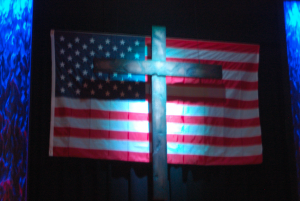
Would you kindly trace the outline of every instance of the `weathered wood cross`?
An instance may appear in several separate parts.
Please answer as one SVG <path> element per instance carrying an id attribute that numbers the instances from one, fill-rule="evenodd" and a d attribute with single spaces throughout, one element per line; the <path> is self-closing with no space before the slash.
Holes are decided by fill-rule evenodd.
<path id="1" fill-rule="evenodd" d="M 166 87 L 166 80 L 165 76 L 196 77 L 197 78 L 209 78 L 222 79 L 222 66 L 189 63 L 173 62 L 166 62 L 166 31 L 165 27 L 154 26 L 152 29 L 152 60 L 141 61 L 125 60 L 109 60 L 94 58 L 94 72 L 103 71 L 111 73 L 125 73 L 138 74 L 151 75 L 152 95 L 152 152 L 153 174 L 153 200 L 168 200 L 167 155 L 166 130 L 166 100 L 167 96 Z"/>

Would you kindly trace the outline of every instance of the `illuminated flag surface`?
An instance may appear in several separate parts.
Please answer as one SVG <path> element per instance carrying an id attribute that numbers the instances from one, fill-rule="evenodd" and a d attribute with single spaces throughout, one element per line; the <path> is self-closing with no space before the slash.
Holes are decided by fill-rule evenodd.
<path id="1" fill-rule="evenodd" d="M 93 73 L 93 58 L 140 60 L 151 59 L 150 55 L 151 39 L 147 37 L 51 31 L 52 45 L 52 87 L 50 141 L 49 156 L 77 157 L 142 162 L 151 162 L 151 156 L 151 112 L 150 87 L 149 78 L 145 75 Z M 167 61 L 175 61 L 222 65 L 223 71 L 223 80 L 189 78 L 167 77 L 167 145 L 168 163 L 175 164 L 218 165 L 256 164 L 262 162 L 262 150 L 258 103 L 258 75 L 259 45 L 254 45 L 175 39 L 167 39 Z"/>

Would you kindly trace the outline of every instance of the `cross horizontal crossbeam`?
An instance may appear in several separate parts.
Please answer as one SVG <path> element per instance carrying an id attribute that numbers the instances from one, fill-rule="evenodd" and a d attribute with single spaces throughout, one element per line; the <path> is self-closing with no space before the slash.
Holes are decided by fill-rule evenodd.
<path id="1" fill-rule="evenodd" d="M 199 64 L 193 63 L 174 62 L 158 61 L 148 60 L 144 61 L 126 60 L 113 60 L 94 58 L 94 65 L 95 71 L 101 71 L 109 73 L 123 73 L 140 74 L 147 75 L 170 76 L 188 77 L 203 78 L 208 78 L 222 79 L 222 66 L 216 65 Z"/>

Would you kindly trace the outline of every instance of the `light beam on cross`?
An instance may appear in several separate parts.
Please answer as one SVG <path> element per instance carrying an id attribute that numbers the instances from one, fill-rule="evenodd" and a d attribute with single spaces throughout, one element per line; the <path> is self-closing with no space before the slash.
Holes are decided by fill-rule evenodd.
<path id="1" fill-rule="evenodd" d="M 166 130 L 166 101 L 167 97 L 166 84 L 166 80 L 165 76 L 177 76 L 184 77 L 207 78 L 222 79 L 222 67 L 217 65 L 212 65 L 176 62 L 166 62 L 166 27 L 152 26 L 152 60 L 141 61 L 127 60 L 111 60 L 94 58 L 94 72 L 122 73 L 131 74 L 136 74 L 151 75 L 152 107 L 152 152 L 153 174 L 153 200 L 168 200 L 168 184 L 167 153 Z"/>

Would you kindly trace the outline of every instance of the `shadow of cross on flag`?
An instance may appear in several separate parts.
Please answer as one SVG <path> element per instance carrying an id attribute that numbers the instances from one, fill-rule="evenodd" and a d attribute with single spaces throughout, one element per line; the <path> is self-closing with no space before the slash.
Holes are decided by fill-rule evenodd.
<path id="1" fill-rule="evenodd" d="M 166 62 L 166 31 L 165 27 L 152 26 L 152 60 L 141 61 L 131 60 L 111 60 L 94 58 L 94 72 L 100 73 L 104 72 L 111 73 L 124 73 L 128 74 L 151 75 L 152 124 L 152 151 L 153 173 L 153 200 L 168 200 L 167 158 L 166 135 L 166 101 L 167 97 L 166 76 L 192 77 L 197 78 L 205 78 L 222 79 L 222 66 L 179 62 Z"/>

